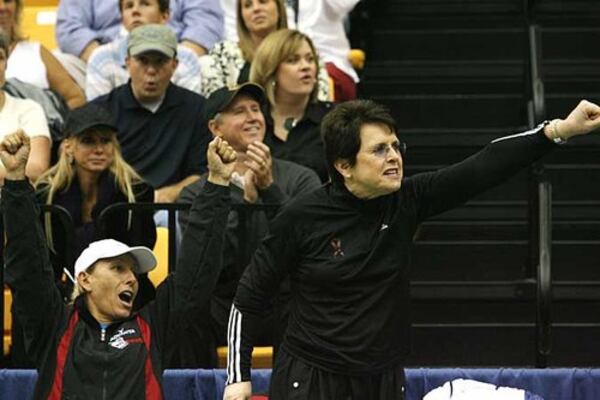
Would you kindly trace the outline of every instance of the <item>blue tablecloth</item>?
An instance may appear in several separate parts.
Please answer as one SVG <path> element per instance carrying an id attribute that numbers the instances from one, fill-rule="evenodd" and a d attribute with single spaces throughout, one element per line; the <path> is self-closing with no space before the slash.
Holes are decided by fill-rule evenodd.
<path id="1" fill-rule="evenodd" d="M 460 369 L 407 369 L 407 400 L 420 400 L 426 393 L 447 381 L 459 378 L 468 378 L 500 385 L 521 388 L 540 395 L 546 400 L 600 400 L 600 369 Z M 225 380 L 225 370 L 167 370 L 164 377 L 165 400 L 220 400 Z M 0 370 L 0 399 L 31 399 L 36 378 L 36 371 L 24 370 Z M 253 387 L 256 393 L 266 393 L 271 370 L 253 370 Z"/>

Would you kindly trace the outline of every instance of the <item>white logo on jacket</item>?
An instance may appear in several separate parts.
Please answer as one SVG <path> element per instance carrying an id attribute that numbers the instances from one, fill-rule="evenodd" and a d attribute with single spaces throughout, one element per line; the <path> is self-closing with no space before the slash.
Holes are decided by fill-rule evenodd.
<path id="1" fill-rule="evenodd" d="M 113 347 L 118 349 L 122 349 L 128 346 L 130 344 L 123 337 L 123 336 L 128 335 L 133 335 L 137 334 L 136 330 L 134 329 L 130 329 L 124 330 L 126 329 L 120 328 L 109 340 L 109 345 Z"/>

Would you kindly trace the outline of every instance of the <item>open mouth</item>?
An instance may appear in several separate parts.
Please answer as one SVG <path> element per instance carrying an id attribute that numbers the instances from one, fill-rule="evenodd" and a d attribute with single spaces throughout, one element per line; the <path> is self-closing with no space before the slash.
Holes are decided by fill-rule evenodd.
<path id="1" fill-rule="evenodd" d="M 389 169 L 385 171 L 384 170 L 384 175 L 387 176 L 398 176 L 399 172 L 400 171 L 396 168 L 392 169 Z"/>
<path id="2" fill-rule="evenodd" d="M 133 302 L 134 297 L 134 293 L 133 292 L 129 290 L 126 290 L 118 294 L 119 299 L 128 306 L 131 306 Z"/>

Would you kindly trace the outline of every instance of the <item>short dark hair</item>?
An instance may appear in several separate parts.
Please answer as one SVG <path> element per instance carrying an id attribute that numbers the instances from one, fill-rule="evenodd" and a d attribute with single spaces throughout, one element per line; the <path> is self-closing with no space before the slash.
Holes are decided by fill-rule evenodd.
<path id="1" fill-rule="evenodd" d="M 170 11 L 169 6 L 170 8 L 170 0 L 158 0 L 159 10 L 163 13 L 168 12 Z M 122 13 L 123 8 L 122 4 L 124 0 L 119 0 L 119 9 Z"/>
<path id="2" fill-rule="evenodd" d="M 371 123 L 386 125 L 392 133 L 397 134 L 396 123 L 386 107 L 370 100 L 355 100 L 339 104 L 330 112 L 324 118 L 321 125 L 321 134 L 324 145 L 327 164 L 330 176 L 333 182 L 343 183 L 343 178 L 335 168 L 335 161 L 344 160 L 352 166 L 356 164 L 356 158 L 361 146 L 360 132 L 363 125 Z"/>

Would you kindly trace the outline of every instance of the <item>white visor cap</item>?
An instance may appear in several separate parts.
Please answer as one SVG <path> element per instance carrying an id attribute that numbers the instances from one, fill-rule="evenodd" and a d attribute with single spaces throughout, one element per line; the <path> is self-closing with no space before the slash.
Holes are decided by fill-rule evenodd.
<path id="1" fill-rule="evenodd" d="M 126 254 L 130 254 L 134 259 L 136 263 L 134 272 L 140 274 L 148 272 L 154 269 L 157 265 L 157 261 L 153 253 L 149 248 L 142 246 L 130 247 L 123 243 L 113 239 L 105 239 L 93 242 L 83 251 L 76 261 L 74 269 L 75 279 L 81 272 L 85 271 L 91 266 L 99 260 L 109 258 L 117 257 Z"/>

